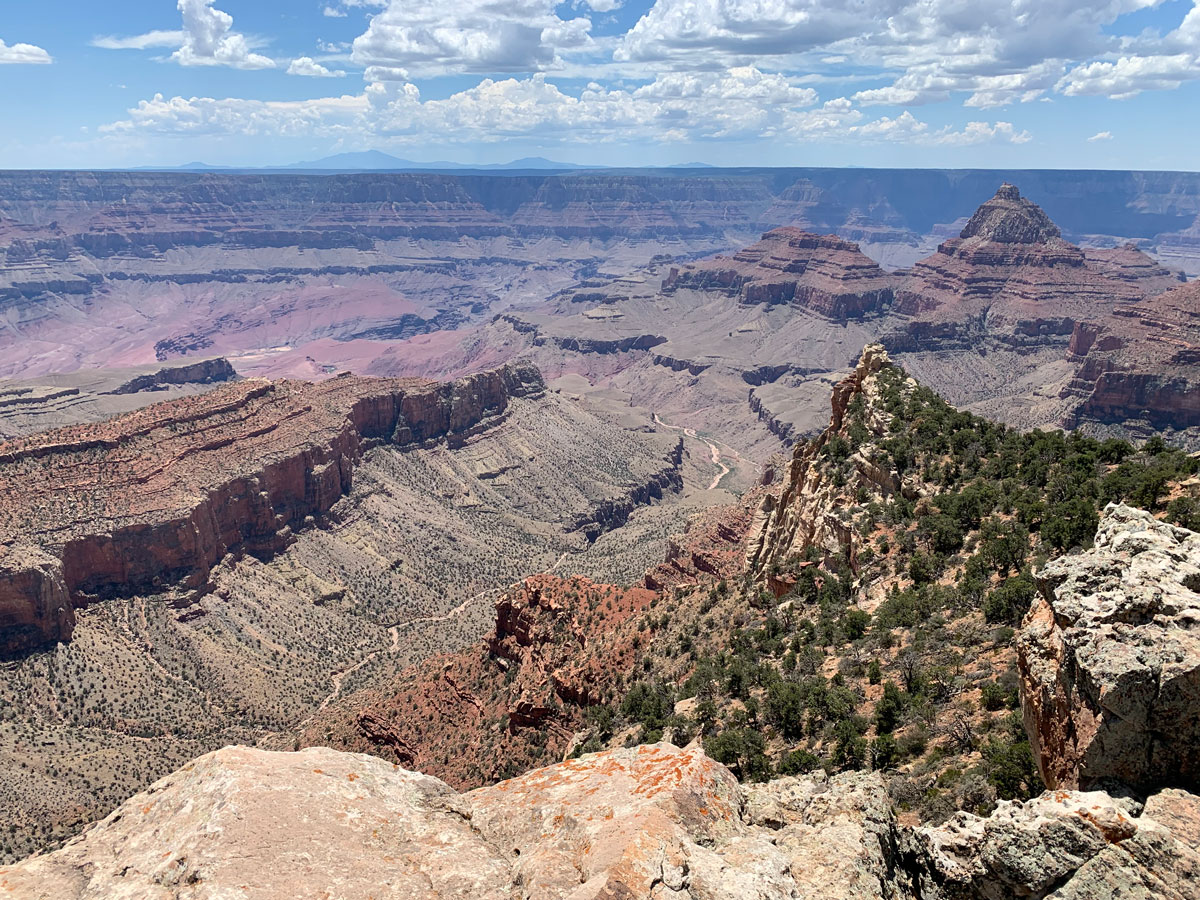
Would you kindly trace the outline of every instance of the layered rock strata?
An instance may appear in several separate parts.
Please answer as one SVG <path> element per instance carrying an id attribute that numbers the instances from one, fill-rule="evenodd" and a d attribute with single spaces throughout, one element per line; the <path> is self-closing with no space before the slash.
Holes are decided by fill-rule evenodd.
<path id="1" fill-rule="evenodd" d="M 1064 390 L 1062 396 L 1082 399 L 1067 425 L 1076 426 L 1086 422 L 1123 423 L 1136 419 L 1152 427 L 1181 429 L 1200 426 L 1200 284 L 1189 284 L 1134 304 L 1118 305 L 1109 315 L 1075 325 L 1067 351 L 1067 359 L 1076 366 L 1075 376 Z"/>
<path id="2" fill-rule="evenodd" d="M 828 318 L 840 320 L 881 312 L 893 299 L 893 280 L 855 244 L 834 235 L 815 235 L 790 226 L 765 233 L 760 241 L 729 257 L 720 256 L 671 271 L 663 286 L 665 293 L 681 288 L 705 291 L 727 291 L 745 305 L 787 303 L 806 308 Z"/>
<path id="3" fill-rule="evenodd" d="M 1114 504 L 1105 510 L 1092 550 L 1054 560 L 1036 574 L 1039 593 L 1027 617 L 1018 644 L 1025 721 L 1044 781 L 1052 788 L 1086 788 L 1113 780 L 1144 790 L 1174 785 L 1196 791 L 1200 782 L 1200 534 L 1155 520 L 1149 513 Z"/>
<path id="4" fill-rule="evenodd" d="M 541 376 L 533 367 L 515 365 L 446 384 L 415 380 L 340 377 L 321 383 L 247 381 L 223 386 L 210 392 L 151 406 L 103 423 L 66 428 L 0 444 L 0 493 L 7 498 L 0 515 L 0 637 L 9 652 L 71 637 L 72 607 L 61 604 L 60 585 L 77 606 L 91 599 L 176 584 L 189 589 L 203 589 L 211 567 L 228 552 L 273 553 L 287 544 L 292 531 L 329 510 L 350 488 L 355 465 L 368 447 L 385 442 L 403 447 L 462 441 L 501 417 L 510 399 L 543 391 Z"/>
<path id="5" fill-rule="evenodd" d="M 884 339 L 890 350 L 972 348 L 991 338 L 1006 346 L 1027 347 L 1051 343 L 1066 344 L 1077 322 L 1106 314 L 1118 303 L 1134 301 L 1177 285 L 1179 278 L 1130 245 L 1118 251 L 1084 251 L 1063 239 L 1058 228 L 1040 207 L 1020 195 L 1016 186 L 1005 183 L 975 213 L 957 238 L 943 242 L 934 254 L 905 271 L 896 292 L 896 310 L 913 320 Z"/>

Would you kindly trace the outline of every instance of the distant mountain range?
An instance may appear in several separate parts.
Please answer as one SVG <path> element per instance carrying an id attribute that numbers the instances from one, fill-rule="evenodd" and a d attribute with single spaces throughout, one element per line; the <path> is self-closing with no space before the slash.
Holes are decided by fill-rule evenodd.
<path id="1" fill-rule="evenodd" d="M 341 153 L 318 159 L 277 166 L 215 166 L 200 162 L 192 162 L 176 166 L 149 166 L 137 167 L 137 171 L 237 171 L 258 170 L 384 171 L 513 170 L 573 170 L 608 167 L 559 162 L 540 157 L 527 157 L 500 164 L 466 164 L 448 161 L 421 162 L 396 157 L 378 150 Z"/>

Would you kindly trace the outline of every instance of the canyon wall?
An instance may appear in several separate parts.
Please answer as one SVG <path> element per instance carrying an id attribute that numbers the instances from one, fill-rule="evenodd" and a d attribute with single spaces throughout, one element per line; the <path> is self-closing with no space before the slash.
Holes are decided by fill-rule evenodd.
<path id="1" fill-rule="evenodd" d="M 529 366 L 513 366 L 446 383 L 347 376 L 319 383 L 245 381 L 223 386 L 205 394 L 161 403 L 100 424 L 75 426 L 0 444 L 0 490 L 9 499 L 0 515 L 0 641 L 8 653 L 72 636 L 72 607 L 101 597 L 173 585 L 203 591 L 211 567 L 229 552 L 272 554 L 288 544 L 292 532 L 328 511 L 350 489 L 354 469 L 366 448 L 383 442 L 407 448 L 443 441 L 455 446 L 501 418 L 510 399 L 542 392 L 541 373 Z"/>

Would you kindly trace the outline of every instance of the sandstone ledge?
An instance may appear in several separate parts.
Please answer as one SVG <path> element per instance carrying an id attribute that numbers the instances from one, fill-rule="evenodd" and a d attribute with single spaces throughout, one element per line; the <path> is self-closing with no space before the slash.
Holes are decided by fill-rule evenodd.
<path id="1" fill-rule="evenodd" d="M 1005 803 L 988 819 L 962 814 L 938 829 L 912 829 L 897 822 L 878 773 L 813 774 L 744 787 L 699 749 L 657 744 L 588 755 L 461 795 L 436 779 L 369 756 L 316 748 L 288 754 L 233 746 L 201 757 L 151 786 L 61 849 L 0 870 L 0 894 L 19 898 L 193 900 L 329 897 L 422 900 L 606 900 L 674 897 L 680 900 L 989 900 L 1006 897 L 1094 898 L 1108 896 L 1192 900 L 1200 867 L 1200 801 L 1178 790 L 1157 795 L 1145 805 L 1096 793 L 1051 792 L 1026 803 Z"/>
<path id="2" fill-rule="evenodd" d="M 368 447 L 385 443 L 403 447 L 462 442 L 500 420 L 511 398 L 542 392 L 541 375 L 530 366 L 512 366 L 446 383 L 344 376 L 320 383 L 247 381 L 223 386 L 208 393 L 157 404 L 102 423 L 70 427 L 0 444 L 0 553 L 0 654 L 10 654 L 50 641 L 70 639 L 74 619 L 72 608 L 97 598 L 174 584 L 193 591 L 205 587 L 211 567 L 228 552 L 273 553 L 286 546 L 292 532 L 328 510 L 350 489 L 354 468 Z"/>

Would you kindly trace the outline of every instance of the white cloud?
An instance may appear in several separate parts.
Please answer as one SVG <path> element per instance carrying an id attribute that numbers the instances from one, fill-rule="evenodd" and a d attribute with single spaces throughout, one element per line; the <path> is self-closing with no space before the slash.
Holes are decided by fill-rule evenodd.
<path id="1" fill-rule="evenodd" d="M 1113 137 L 1112 132 L 1105 130 L 1097 133 L 1088 138 L 1088 142 L 1097 142 L 1111 140 Z"/>
<path id="2" fill-rule="evenodd" d="M 590 20 L 581 17 L 564 20 L 555 13 L 556 0 L 455 0 L 452 4 L 435 0 L 393 0 L 380 12 L 372 17 L 367 30 L 353 42 L 353 60 L 361 65 L 408 69 L 418 75 L 435 75 L 459 72 L 530 72 L 551 69 L 560 63 L 560 51 L 590 47 Z"/>
<path id="3" fill-rule="evenodd" d="M 1110 27 L 1123 15 L 1160 4 L 1164 0 L 1036 0 L 858 0 L 854 3 L 831 3 L 826 0 L 658 0 L 618 42 L 614 56 L 618 61 L 678 69 L 708 69 L 754 60 L 756 65 L 777 70 L 818 72 L 827 67 L 835 77 L 844 75 L 846 67 L 887 81 L 879 86 L 858 92 L 853 98 L 862 105 L 912 106 L 944 102 L 965 93 L 964 106 L 984 109 L 1037 100 L 1054 90 L 1071 65 L 1118 51 L 1124 39 L 1112 35 Z M 1188 26 L 1200 37 L 1200 14 L 1195 9 L 1196 26 Z M 1161 81 L 1169 84 L 1170 72 Z"/>
<path id="4" fill-rule="evenodd" d="M 1059 82 L 1058 89 L 1067 96 L 1100 95 L 1116 99 L 1126 99 L 1148 90 L 1173 90 L 1189 80 L 1200 78 L 1200 54 L 1181 53 L 1168 56 L 1121 57 L 1114 62 L 1094 62 L 1074 68 Z"/>
<path id="5" fill-rule="evenodd" d="M 585 5 L 593 11 L 602 13 L 615 11 L 623 5 L 623 0 L 576 0 L 574 5 L 578 8 L 581 5 Z"/>
<path id="6" fill-rule="evenodd" d="M 233 30 L 233 17 L 213 7 L 214 0 L 178 0 L 177 6 L 182 15 L 184 31 L 184 43 L 171 57 L 182 65 L 220 65 L 248 69 L 272 68 L 276 64 L 269 58 L 252 52 L 245 36 Z"/>
<path id="7" fill-rule="evenodd" d="M 1009 122 L 999 121 L 993 124 L 985 122 L 973 121 L 966 124 L 962 130 L 955 130 L 951 127 L 942 128 L 932 136 L 932 143 L 938 144 L 963 146 L 987 143 L 1000 143 L 1023 144 L 1032 140 L 1032 135 L 1026 130 L 1019 131 Z"/>
<path id="8" fill-rule="evenodd" d="M 99 36 L 93 39 L 92 45 L 103 49 L 122 50 L 142 50 L 156 48 L 177 48 L 182 45 L 185 38 L 183 30 L 156 30 L 144 34 L 125 37 L 109 36 Z"/>
<path id="9" fill-rule="evenodd" d="M 670 73 L 633 90 L 590 84 L 575 93 L 564 91 L 540 73 L 528 78 L 485 79 L 475 86 L 444 98 L 424 100 L 416 85 L 399 80 L 372 82 L 362 94 L 307 101 L 268 102 L 260 100 L 165 97 L 159 95 L 130 109 L 128 118 L 103 129 L 109 134 L 311 136 L 344 138 L 359 143 L 420 143 L 434 135 L 444 143 L 486 143 L 527 136 L 567 143 L 696 141 L 763 138 L 871 143 L 882 141 L 958 146 L 989 142 L 1019 144 L 1030 140 L 1030 135 L 1006 122 L 971 122 L 962 129 L 934 129 L 908 112 L 867 122 L 851 100 L 842 96 L 815 107 L 816 93 L 777 74 L 764 73 L 750 66 L 709 73 Z"/>
<path id="10" fill-rule="evenodd" d="M 157 93 L 153 99 L 142 101 L 129 111 L 129 118 L 100 128 L 104 134 L 124 134 L 141 133 L 175 136 L 242 134 L 273 137 L 346 134 L 356 130 L 359 118 L 368 111 L 369 105 L 364 95 L 336 97 L 297 101 L 268 101 L 232 98 L 224 99 L 175 97 L 168 99 Z"/>
<path id="11" fill-rule="evenodd" d="M 323 8 L 322 13 L 325 17 L 338 18 L 346 17 L 348 14 L 345 10 L 339 9 L 328 5 Z"/>
<path id="12" fill-rule="evenodd" d="M 332 71 L 323 65 L 314 61 L 311 57 L 304 56 L 291 61 L 286 74 L 313 77 L 344 77 L 346 73 L 342 70 Z"/>
<path id="13" fill-rule="evenodd" d="M 213 7 L 214 0 L 177 0 L 177 7 L 182 17 L 183 30 L 157 30 L 129 37 L 101 36 L 92 40 L 93 46 L 115 50 L 144 50 L 156 48 L 176 48 L 170 58 L 182 66 L 227 66 L 244 69 L 262 69 L 275 67 L 274 60 L 253 52 L 246 36 L 233 30 L 233 18 L 227 13 Z"/>
<path id="14" fill-rule="evenodd" d="M 26 43 L 17 43 L 9 46 L 0 38 L 0 64 L 50 64 L 53 60 L 49 53 L 41 47 Z"/>

